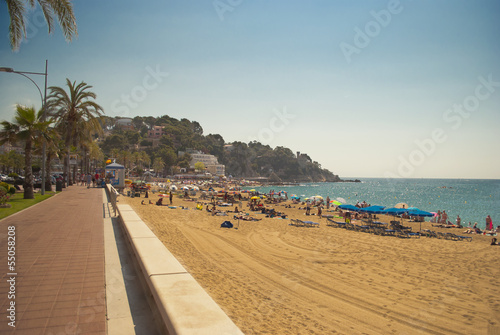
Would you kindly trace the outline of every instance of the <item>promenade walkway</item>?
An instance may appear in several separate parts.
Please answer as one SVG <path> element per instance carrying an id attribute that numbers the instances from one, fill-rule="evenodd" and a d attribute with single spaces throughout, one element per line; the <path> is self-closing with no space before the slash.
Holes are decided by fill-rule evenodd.
<path id="1" fill-rule="evenodd" d="M 102 189 L 71 186 L 58 195 L 0 221 L 0 334 L 106 334 L 105 276 Z M 8 269 L 8 259 L 7 238 L 11 226 L 15 226 L 15 268 Z M 8 317 L 11 313 L 15 318 L 15 328 L 9 325 L 11 321 Z M 12 302 L 15 302 L 15 311 L 8 312 Z M 15 297 L 7 293 L 15 290 Z M 14 281 L 8 282 L 12 277 Z"/>
<path id="2" fill-rule="evenodd" d="M 71 186 L 49 199 L 0 221 L 0 334 L 18 335 L 23 334 L 35 335 L 40 334 L 60 335 L 65 334 L 157 334 L 156 326 L 144 292 L 134 268 L 121 231 L 118 227 L 116 219 L 111 216 L 104 189 L 81 186 Z M 10 257 L 15 257 L 15 265 L 9 269 L 9 238 L 15 236 L 15 255 L 11 249 Z M 10 238 L 10 247 L 14 246 L 14 239 Z"/>

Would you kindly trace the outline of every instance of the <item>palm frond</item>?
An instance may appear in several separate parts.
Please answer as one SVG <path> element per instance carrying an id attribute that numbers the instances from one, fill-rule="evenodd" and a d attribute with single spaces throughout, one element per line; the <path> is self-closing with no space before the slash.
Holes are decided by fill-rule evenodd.
<path id="1" fill-rule="evenodd" d="M 74 15 L 73 7 L 70 0 L 43 0 L 49 3 L 51 8 L 53 12 L 57 17 L 59 23 L 61 27 L 67 41 L 71 41 L 73 37 L 78 36 L 77 29 L 76 19 Z M 39 2 L 42 0 L 38 0 Z"/>
<path id="2" fill-rule="evenodd" d="M 53 12 L 50 1 L 44 0 L 38 0 L 38 2 L 41 8 L 45 18 L 48 28 L 49 35 L 53 30 Z M 32 2 L 32 7 L 34 7 L 34 0 L 30 0 L 31 4 Z"/>
<path id="3" fill-rule="evenodd" d="M 24 36 L 26 36 L 25 22 L 24 18 L 25 8 L 23 0 L 6 0 L 8 10 L 10 18 L 9 32 L 9 36 L 11 47 L 14 51 L 18 50 L 20 46 L 22 40 Z"/>

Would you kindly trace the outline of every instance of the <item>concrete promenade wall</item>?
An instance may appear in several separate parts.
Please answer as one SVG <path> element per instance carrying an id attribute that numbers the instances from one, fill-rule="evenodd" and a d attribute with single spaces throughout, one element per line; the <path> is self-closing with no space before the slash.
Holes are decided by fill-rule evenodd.
<path id="1" fill-rule="evenodd" d="M 117 204 L 117 212 L 124 230 L 131 244 L 133 253 L 140 267 L 145 280 L 152 294 L 163 323 L 170 334 L 243 334 L 240 330 L 168 250 L 129 205 Z"/>

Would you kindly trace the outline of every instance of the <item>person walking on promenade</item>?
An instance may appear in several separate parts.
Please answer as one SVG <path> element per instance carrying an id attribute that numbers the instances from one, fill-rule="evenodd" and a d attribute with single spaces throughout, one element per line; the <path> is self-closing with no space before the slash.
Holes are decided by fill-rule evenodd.
<path id="1" fill-rule="evenodd" d="M 90 187 L 92 181 L 92 177 L 91 174 L 88 174 L 87 177 L 87 188 L 91 188 Z"/>

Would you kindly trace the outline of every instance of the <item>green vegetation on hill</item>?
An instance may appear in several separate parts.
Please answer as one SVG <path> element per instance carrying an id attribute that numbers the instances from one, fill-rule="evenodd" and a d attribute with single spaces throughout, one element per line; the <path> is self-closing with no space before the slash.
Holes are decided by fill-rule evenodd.
<path id="1" fill-rule="evenodd" d="M 271 181 L 282 182 L 297 182 L 340 181 L 339 177 L 326 169 L 321 168 L 320 163 L 312 161 L 310 157 L 304 154 L 294 154 L 289 148 L 281 147 L 272 148 L 255 141 L 248 143 L 238 142 L 226 143 L 221 135 L 217 134 L 203 135 L 203 128 L 198 122 L 185 119 L 178 120 L 165 115 L 160 117 L 134 117 L 128 126 L 116 121 L 120 118 L 103 117 L 103 129 L 106 129 L 104 140 L 99 143 L 106 157 L 113 157 L 120 163 L 131 167 L 162 162 L 159 166 L 164 174 L 177 173 L 179 168 L 189 168 L 190 155 L 178 156 L 178 152 L 192 149 L 216 156 L 219 163 L 226 165 L 226 174 L 235 177 L 268 177 Z M 156 126 L 162 127 L 162 136 L 151 136 L 147 134 Z M 145 153 L 141 159 L 139 152 Z"/>

